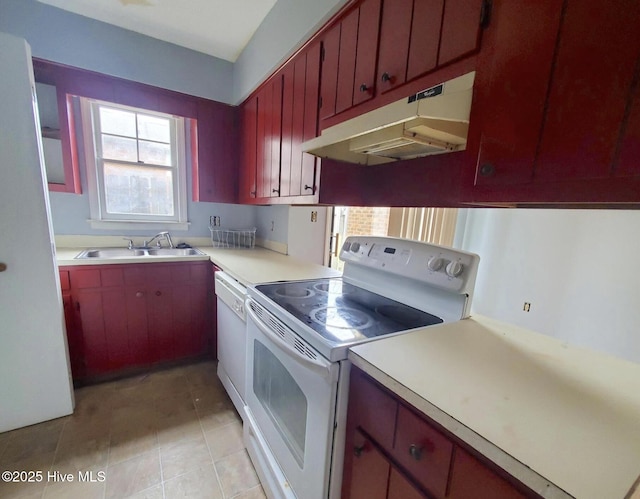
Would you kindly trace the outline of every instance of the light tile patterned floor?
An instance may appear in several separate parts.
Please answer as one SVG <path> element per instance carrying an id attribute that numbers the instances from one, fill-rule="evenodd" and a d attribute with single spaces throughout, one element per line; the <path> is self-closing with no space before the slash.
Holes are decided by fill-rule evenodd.
<path id="1" fill-rule="evenodd" d="M 214 362 L 203 362 L 76 390 L 76 407 L 74 415 L 0 434 L 0 471 L 43 471 L 43 481 L 33 483 L 8 483 L 0 481 L 0 498 L 122 499 L 126 498 L 167 499 L 180 498 L 249 499 L 265 497 L 257 476 L 243 445 L 241 420 L 216 376 Z M 61 475 L 72 474 L 74 482 L 54 481 L 49 474 L 57 472 Z M 94 482 L 79 482 L 79 473 L 93 472 Z M 101 472 L 107 478 L 100 482 Z"/>

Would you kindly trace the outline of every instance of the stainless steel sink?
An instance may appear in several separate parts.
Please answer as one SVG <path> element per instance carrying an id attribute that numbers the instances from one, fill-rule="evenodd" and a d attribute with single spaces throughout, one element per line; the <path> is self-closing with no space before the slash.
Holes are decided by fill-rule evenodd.
<path id="1" fill-rule="evenodd" d="M 117 259 L 136 258 L 169 257 L 205 256 L 203 252 L 195 248 L 160 248 L 138 249 L 116 248 L 100 248 L 98 249 L 92 249 L 84 250 L 75 257 L 77 259 Z"/>

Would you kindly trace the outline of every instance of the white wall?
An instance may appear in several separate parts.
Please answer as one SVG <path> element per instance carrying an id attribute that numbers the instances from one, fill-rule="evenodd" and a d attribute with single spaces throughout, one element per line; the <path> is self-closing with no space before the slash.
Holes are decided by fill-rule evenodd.
<path id="1" fill-rule="evenodd" d="M 559 210 L 469 209 L 461 248 L 479 254 L 481 259 L 472 312 L 513 323 L 569 342 L 603 351 L 640 363 L 640 211 L 604 210 Z M 531 302 L 531 312 L 523 312 L 523 302 Z"/>
<path id="2" fill-rule="evenodd" d="M 256 32 L 235 63 L 233 70 L 233 103 L 239 104 L 270 74 L 287 58 L 305 42 L 327 20 L 345 4 L 347 0 L 278 0 Z"/>

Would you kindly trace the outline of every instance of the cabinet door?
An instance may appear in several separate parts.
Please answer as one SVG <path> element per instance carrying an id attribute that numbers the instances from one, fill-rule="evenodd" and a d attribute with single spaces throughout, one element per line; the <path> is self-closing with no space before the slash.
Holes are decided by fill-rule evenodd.
<path id="1" fill-rule="evenodd" d="M 376 448 L 360 431 L 356 430 L 355 435 L 353 440 L 354 444 L 350 486 L 348 496 L 351 499 L 385 499 L 387 495 L 390 468 L 390 464 L 386 459 Z"/>
<path id="2" fill-rule="evenodd" d="M 91 376 L 103 374 L 110 370 L 110 366 L 107 343 L 106 331 L 104 319 L 104 311 L 102 301 L 102 294 L 100 290 L 87 289 L 75 292 L 76 307 L 78 314 L 78 323 L 82 332 L 82 349 L 84 357 L 83 361 L 86 375 Z"/>
<path id="3" fill-rule="evenodd" d="M 239 188 L 239 200 L 245 203 L 249 203 L 257 197 L 257 181 L 256 177 L 257 171 L 257 128 L 258 98 L 255 95 L 243 103 L 241 107 L 241 128 L 242 132 L 241 151 L 241 162 Z"/>
<path id="4" fill-rule="evenodd" d="M 306 54 L 306 69 L 304 95 L 304 117 L 302 139 L 303 142 L 315 138 L 318 134 L 318 105 L 320 78 L 320 45 L 317 44 L 309 48 Z M 300 195 L 315 195 L 317 192 L 317 165 L 319 162 L 316 157 L 307 153 L 302 153 L 302 171 L 300 185 Z M 295 192 L 299 192 L 296 188 Z"/>
<path id="5" fill-rule="evenodd" d="M 483 10 L 485 0 L 446 0 L 442 22 L 442 30 L 438 61 L 438 65 L 441 66 L 475 52 L 479 48 Z"/>
<path id="6" fill-rule="evenodd" d="M 514 0 L 502 3 L 493 10 L 491 24 L 486 34 L 486 42 L 479 56 L 475 85 L 476 91 L 470 124 L 473 128 L 482 132 L 475 181 L 475 185 L 510 184 L 523 183 L 531 180 L 538 141 L 543 119 L 544 109 L 563 1 L 531 2 L 524 0 Z"/>
<path id="7" fill-rule="evenodd" d="M 391 470 L 389 482 L 388 499 L 425 499 L 428 497 L 422 493 L 397 470 L 392 467 Z"/>
<path id="8" fill-rule="evenodd" d="M 392 457 L 426 489 L 436 498 L 444 498 L 446 491 L 453 448 L 453 443 L 423 419 L 412 412 L 401 404 L 398 411 L 397 426 Z"/>
<path id="9" fill-rule="evenodd" d="M 450 482 L 448 499 L 523 499 L 527 497 L 521 493 L 512 485 L 462 449 L 456 447 Z"/>
<path id="10" fill-rule="evenodd" d="M 257 144 L 257 184 L 258 198 L 278 197 L 280 188 L 279 182 L 280 172 L 280 146 L 282 102 L 282 74 L 278 74 L 268 81 L 258 95 Z"/>
<path id="11" fill-rule="evenodd" d="M 385 92 L 403 84 L 406 80 L 407 64 L 407 55 L 409 51 L 409 46 L 411 31 L 413 0 L 386 0 L 383 5 L 380 33 L 380 39 L 377 83 L 381 93 Z"/>
<path id="12" fill-rule="evenodd" d="M 605 3 L 582 0 L 567 0 L 559 38 L 544 124 L 535 171 L 536 180 L 544 182 L 610 177 L 620 130 L 624 117 L 640 52 L 640 38 L 637 33 L 640 20 L 640 4 L 634 0 L 613 0 Z"/>
<path id="13" fill-rule="evenodd" d="M 352 107 L 354 94 L 354 82 L 355 74 L 354 69 L 356 65 L 356 55 L 358 40 L 358 26 L 360 9 L 353 9 L 341 22 L 341 31 L 338 62 L 338 72 L 335 110 L 336 114 Z"/>
<path id="14" fill-rule="evenodd" d="M 637 73 L 635 79 L 636 83 L 629 100 L 628 113 L 626 122 L 624 127 L 619 146 L 619 154 L 615 168 L 615 175 L 620 177 L 635 176 L 640 175 L 640 65 L 638 65 Z"/>
<path id="15" fill-rule="evenodd" d="M 413 0 L 413 15 L 411 23 L 411 32 L 407 65 L 407 81 L 411 80 L 434 69 L 438 61 L 438 53 L 444 4 L 444 0 Z"/>
<path id="16" fill-rule="evenodd" d="M 85 377 L 84 349 L 81 332 L 76 325 L 75 318 L 75 310 L 72 296 L 68 292 L 62 294 L 65 323 L 68 347 L 72 374 L 74 381 Z"/>
<path id="17" fill-rule="evenodd" d="M 145 294 L 148 313 L 149 358 L 151 363 L 156 363 L 176 359 L 176 353 L 175 338 L 176 334 L 173 321 L 173 305 L 172 292 L 173 286 L 169 284 L 156 284 L 149 287 L 148 292 Z"/>
<path id="18" fill-rule="evenodd" d="M 376 88 L 376 64 L 378 49 L 379 30 L 381 7 L 381 0 L 364 0 L 359 8 L 358 34 L 355 69 L 352 91 L 353 97 L 353 106 L 371 99 L 374 96 Z"/>
<path id="19" fill-rule="evenodd" d="M 320 110 L 319 109 L 320 119 L 325 119 L 335 115 L 336 109 L 337 79 L 341 29 L 339 22 L 324 34 L 322 41 L 322 52 L 321 87 Z"/>

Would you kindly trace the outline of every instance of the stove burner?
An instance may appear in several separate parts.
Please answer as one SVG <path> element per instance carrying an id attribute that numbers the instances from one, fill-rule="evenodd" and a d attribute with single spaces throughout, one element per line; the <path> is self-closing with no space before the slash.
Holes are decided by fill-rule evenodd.
<path id="1" fill-rule="evenodd" d="M 289 286 L 284 287 L 275 289 L 275 294 L 281 297 L 286 298 L 301 298 L 299 299 L 308 298 L 314 296 L 315 294 L 313 290 L 306 288 L 297 287 Z"/>
<path id="2" fill-rule="evenodd" d="M 321 293 L 342 295 L 346 295 L 352 293 L 353 291 L 347 288 L 342 281 L 337 281 L 332 280 L 324 282 L 320 282 L 313 285 L 313 289 Z"/>
<path id="3" fill-rule="evenodd" d="M 364 312 L 353 308 L 329 306 L 316 309 L 310 312 L 310 316 L 313 321 L 328 328 L 343 329 L 356 329 L 361 330 L 370 327 L 374 322 L 371 317 Z"/>

